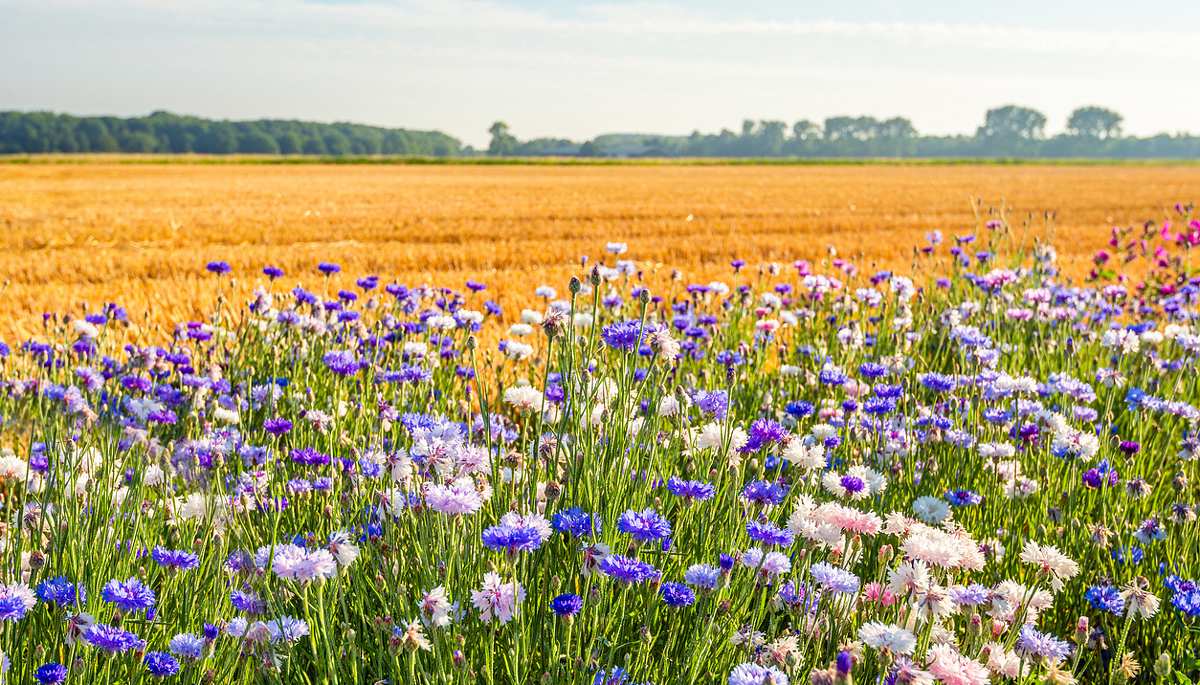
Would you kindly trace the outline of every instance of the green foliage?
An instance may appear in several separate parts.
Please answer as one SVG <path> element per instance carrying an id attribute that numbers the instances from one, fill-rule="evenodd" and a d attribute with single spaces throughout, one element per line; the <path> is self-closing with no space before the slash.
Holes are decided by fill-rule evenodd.
<path id="1" fill-rule="evenodd" d="M 141 118 L 82 117 L 46 112 L 0 112 L 0 154 L 41 153 L 151 153 L 359 155 L 412 155 L 447 156 L 461 154 L 461 141 L 442 133 L 383 128 L 345 123 L 326 124 L 289 120 L 217 121 L 159 111 Z"/>

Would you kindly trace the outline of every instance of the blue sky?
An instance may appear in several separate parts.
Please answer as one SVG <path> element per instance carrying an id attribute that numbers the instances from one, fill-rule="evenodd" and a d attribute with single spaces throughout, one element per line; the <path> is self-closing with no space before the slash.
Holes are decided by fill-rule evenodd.
<path id="1" fill-rule="evenodd" d="M 84 114 L 142 114 L 158 109 L 225 118 L 289 117 L 442 129 L 475 145 L 486 141 L 489 122 L 504 118 L 518 136 L 553 135 L 580 139 L 615 130 L 678 133 L 739 127 L 743 118 L 786 120 L 848 114 L 907 115 L 923 133 L 973 132 L 987 107 L 1011 102 L 1033 106 L 1048 114 L 1051 132 L 1061 129 L 1069 110 L 1082 103 L 1109 106 L 1125 114 L 1127 130 L 1139 134 L 1200 128 L 1200 2 L 1119 3 L 1066 0 L 950 1 L 675 1 L 611 0 L 599 3 L 529 0 L 0 0 L 0 109 L 47 109 Z"/>

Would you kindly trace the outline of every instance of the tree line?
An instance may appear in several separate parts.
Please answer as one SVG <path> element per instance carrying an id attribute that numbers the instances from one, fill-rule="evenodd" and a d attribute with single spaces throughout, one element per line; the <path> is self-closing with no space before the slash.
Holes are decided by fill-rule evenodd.
<path id="1" fill-rule="evenodd" d="M 1147 137 L 1124 136 L 1120 113 L 1098 106 L 1083 106 L 1070 113 L 1063 134 L 1046 136 L 1047 118 L 1041 112 L 1027 107 L 1008 105 L 988 110 L 982 123 L 973 135 L 921 136 L 908 118 L 898 117 L 879 119 L 868 116 L 834 116 L 819 123 L 804 119 L 791 124 L 777 120 L 743 121 L 740 131 L 725 129 L 716 134 L 695 131 L 686 137 L 636 134 L 606 134 L 582 143 L 547 138 L 519 141 L 504 122 L 495 122 L 489 130 L 492 139 L 486 154 L 497 156 L 541 156 L 546 155 L 678 157 L 919 157 L 1172 158 L 1200 158 L 1200 137 L 1190 134 L 1163 134 Z"/>
<path id="2" fill-rule="evenodd" d="M 0 112 L 0 153 L 176 153 L 358 156 L 379 155 L 447 156 L 682 157 L 805 157 L 816 158 L 891 157 L 1200 158 L 1200 137 L 1190 134 L 1162 134 L 1146 137 L 1125 136 L 1120 113 L 1098 106 L 1080 107 L 1071 113 L 1061 134 L 1046 136 L 1046 115 L 1027 107 L 1008 105 L 990 109 L 974 134 L 942 136 L 920 135 L 909 119 L 903 117 L 835 116 L 818 123 L 806 119 L 790 124 L 776 120 L 744 120 L 740 129 L 678 136 L 645 134 L 606 134 L 581 142 L 558 138 L 517 139 L 505 122 L 497 121 L 490 128 L 490 144 L 479 151 L 444 133 L 339 123 L 329 124 L 289 120 L 224 121 L 159 112 L 143 117 L 82 117 L 46 112 Z"/>
<path id="3" fill-rule="evenodd" d="M 440 132 L 384 128 L 346 123 L 329 124 L 286 120 L 220 121 L 159 111 L 145 117 L 82 117 L 46 112 L 9 112 L 0 112 L 0 153 L 195 153 L 218 154 L 359 155 L 407 155 L 452 156 L 462 153 L 460 140 Z"/>

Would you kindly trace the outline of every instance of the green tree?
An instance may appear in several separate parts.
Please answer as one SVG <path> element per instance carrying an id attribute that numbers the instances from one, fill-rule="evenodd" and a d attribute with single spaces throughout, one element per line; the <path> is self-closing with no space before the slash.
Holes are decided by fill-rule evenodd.
<path id="1" fill-rule="evenodd" d="M 1120 114 L 1112 110 L 1097 106 L 1085 106 L 1075 109 L 1071 114 L 1067 123 L 1067 133 L 1074 136 L 1106 140 L 1120 137 L 1123 118 Z"/>
<path id="2" fill-rule="evenodd" d="M 491 140 L 488 149 L 488 154 L 492 156 L 504 156 L 513 154 L 519 144 L 518 140 L 509 131 L 509 126 L 504 121 L 495 121 L 488 130 L 491 136 Z"/>
<path id="3" fill-rule="evenodd" d="M 985 122 L 977 131 L 977 137 L 989 141 L 1008 142 L 1031 141 L 1043 138 L 1046 118 L 1040 111 L 1012 104 L 988 110 L 985 116 Z"/>

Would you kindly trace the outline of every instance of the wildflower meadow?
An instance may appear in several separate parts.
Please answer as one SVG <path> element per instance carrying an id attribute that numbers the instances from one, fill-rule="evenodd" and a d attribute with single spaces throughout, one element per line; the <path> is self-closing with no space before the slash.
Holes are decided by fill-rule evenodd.
<path id="1" fill-rule="evenodd" d="M 306 273 L 238 273 L 222 260 L 198 265 L 224 294 L 235 280 L 260 282 L 251 302 L 220 294 L 204 319 L 156 329 L 135 326 L 119 303 L 46 317 L 41 334 L 2 347 L 0 652 L 4 683 L 520 683 L 768 685 L 1195 682 L 1200 675 L 1200 547 L 1196 519 L 1200 408 L 1198 304 L 1200 220 L 1178 205 L 1167 221 L 1114 230 L 1087 277 L 1073 282 L 1059 273 L 1054 245 L 1022 241 L 1003 220 L 925 238 L 906 271 L 880 272 L 839 259 L 756 265 L 733 259 L 722 280 L 696 283 L 669 268 L 643 271 L 634 245 L 612 242 L 578 262 L 574 279 L 536 288 L 537 307 L 505 312 L 494 283 L 400 284 L 384 275 L 344 273 L 334 252 Z"/>

